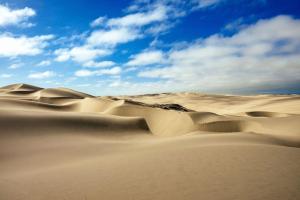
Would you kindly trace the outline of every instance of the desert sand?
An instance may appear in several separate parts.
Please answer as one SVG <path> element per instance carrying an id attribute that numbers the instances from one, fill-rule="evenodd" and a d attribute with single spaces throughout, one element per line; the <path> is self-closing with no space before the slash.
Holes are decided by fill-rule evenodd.
<path id="1" fill-rule="evenodd" d="M 98 97 L 64 88 L 46 89 L 24 84 L 15 84 L 0 88 L 0 200 L 7 200 L 137 200 L 192 200 L 196 199 L 219 200 L 300 199 L 300 95 L 257 95 L 249 96 L 213 95 L 194 93 L 168 93 L 136 96 Z"/>

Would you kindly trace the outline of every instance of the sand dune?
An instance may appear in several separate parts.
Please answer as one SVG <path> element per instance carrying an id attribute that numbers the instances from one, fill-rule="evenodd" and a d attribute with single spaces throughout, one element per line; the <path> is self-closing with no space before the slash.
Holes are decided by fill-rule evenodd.
<path id="1" fill-rule="evenodd" d="M 76 199 L 80 200 L 117 199 L 156 199 L 160 200 L 181 199 L 300 199 L 300 95 L 266 95 L 246 96 L 212 95 L 193 93 L 167 93 L 150 95 L 107 97 L 97 97 L 65 88 L 46 89 L 25 84 L 15 84 L 0 88 L 0 200 L 31 200 Z"/>

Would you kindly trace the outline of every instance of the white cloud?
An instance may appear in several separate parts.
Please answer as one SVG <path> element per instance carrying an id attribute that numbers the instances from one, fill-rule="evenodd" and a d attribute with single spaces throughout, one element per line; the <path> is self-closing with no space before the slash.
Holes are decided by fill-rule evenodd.
<path id="1" fill-rule="evenodd" d="M 119 67 L 112 67 L 114 68 L 108 69 L 98 70 L 97 73 L 97 75 L 117 75 L 121 73 L 121 68 Z"/>
<path id="2" fill-rule="evenodd" d="M 106 75 L 116 75 L 120 74 L 122 70 L 121 69 L 120 67 L 114 67 L 110 69 L 94 70 L 95 71 L 89 70 L 84 70 L 86 69 L 79 70 L 75 72 L 75 76 L 84 77 L 88 76 L 92 76 L 97 75 L 97 76 Z"/>
<path id="3" fill-rule="evenodd" d="M 122 17 L 116 18 L 112 18 L 108 19 L 101 17 L 91 22 L 92 27 L 102 23 L 105 28 L 98 30 L 93 31 L 86 41 L 88 45 L 93 46 L 104 47 L 108 47 L 112 48 L 119 44 L 125 43 L 139 39 L 145 36 L 145 34 L 158 34 L 158 31 L 164 31 L 167 29 L 173 27 L 170 25 L 166 25 L 166 24 L 159 26 L 159 23 L 164 23 L 168 18 L 169 8 L 163 4 L 155 3 L 147 8 L 147 9 L 142 11 L 126 15 Z M 156 24 L 155 28 L 144 31 L 142 27 L 152 24 Z"/>
<path id="4" fill-rule="evenodd" d="M 52 77 L 56 75 L 53 71 L 44 71 L 46 72 L 42 72 L 32 73 L 28 75 L 28 78 L 37 79 L 41 79 L 48 78 Z"/>
<path id="5" fill-rule="evenodd" d="M 74 60 L 78 62 L 85 62 L 100 56 L 102 56 L 110 54 L 110 51 L 109 51 L 105 49 L 92 49 L 84 46 L 82 47 L 75 47 L 70 50 L 70 55 L 72 58 Z"/>
<path id="6" fill-rule="evenodd" d="M 164 4 L 155 3 L 145 9 L 135 13 L 126 15 L 124 17 L 116 18 L 99 17 L 90 23 L 91 27 L 96 27 L 102 24 L 102 28 L 97 30 L 92 31 L 90 35 L 85 38 L 84 45 L 71 48 L 64 48 L 58 49 L 53 53 L 57 56 L 55 60 L 61 62 L 69 60 L 75 61 L 87 67 L 99 67 L 112 66 L 114 63 L 102 62 L 97 62 L 98 58 L 111 53 L 117 45 L 130 42 L 141 38 L 148 34 L 157 34 L 161 31 L 165 31 L 172 26 L 164 24 L 160 26 L 159 23 L 161 23 L 168 19 L 169 7 Z M 141 27 L 155 23 L 156 24 L 155 28 L 149 29 L 148 26 L 146 31 Z"/>
<path id="7" fill-rule="evenodd" d="M 26 23 L 25 23 L 28 18 L 33 16 L 37 13 L 31 8 L 25 7 L 26 8 L 18 9 L 14 9 L 16 10 L 11 9 L 8 7 L 0 4 L 0 28 L 1 26 L 14 25 L 26 25 Z M 30 23 L 29 24 L 30 26 Z"/>
<path id="8" fill-rule="evenodd" d="M 141 36 L 138 30 L 134 29 L 126 28 L 113 28 L 115 29 L 105 30 L 99 30 L 92 32 L 92 33 L 87 39 L 87 43 L 92 46 L 98 46 L 113 47 L 118 44 L 125 43 L 129 42 L 141 37 Z"/>
<path id="9" fill-rule="evenodd" d="M 58 49 L 54 51 L 54 53 L 57 57 L 54 59 L 58 62 L 63 62 L 69 60 L 71 58 L 70 53 L 70 49 L 64 48 L 62 49 Z"/>
<path id="10" fill-rule="evenodd" d="M 162 23 L 152 26 L 145 30 L 145 32 L 149 33 L 153 35 L 161 35 L 167 33 L 168 30 L 175 26 L 175 23 L 168 22 L 166 23 Z"/>
<path id="11" fill-rule="evenodd" d="M 163 51 L 154 50 L 152 51 L 146 51 L 136 55 L 133 55 L 131 60 L 125 64 L 128 66 L 144 66 L 153 64 L 162 63 L 164 62 L 164 56 L 162 52 Z"/>
<path id="12" fill-rule="evenodd" d="M 22 65 L 23 67 L 23 63 L 14 63 L 12 64 L 7 68 L 12 69 L 16 69 L 21 67 Z"/>
<path id="13" fill-rule="evenodd" d="M 0 34 L 0 57 L 6 57 L 27 56 L 31 56 L 36 55 L 42 53 L 44 48 L 48 45 L 47 41 L 53 38 L 53 35 L 44 35 L 32 37 L 23 36 L 19 37 L 17 37 L 7 34 Z"/>
<path id="14" fill-rule="evenodd" d="M 83 66 L 88 67 L 96 67 L 94 68 L 101 67 L 110 67 L 115 65 L 116 63 L 112 61 L 102 61 L 100 62 L 90 61 L 85 63 L 84 62 Z"/>
<path id="15" fill-rule="evenodd" d="M 60 62 L 64 62 L 70 60 L 74 61 L 86 67 L 106 67 L 113 66 L 115 63 L 111 61 L 106 61 L 98 62 L 94 61 L 98 59 L 101 57 L 107 56 L 107 55 L 111 54 L 113 50 L 109 48 L 97 47 L 94 46 L 96 45 L 91 45 L 87 44 L 87 45 L 80 46 L 76 46 L 71 48 L 64 48 L 58 49 L 54 51 L 54 55 L 56 55 L 55 61 Z"/>
<path id="16" fill-rule="evenodd" d="M 106 19 L 106 17 L 98 17 L 98 18 L 91 22 L 90 25 L 92 27 L 101 26 L 99 25 L 104 25 L 104 23 Z"/>
<path id="17" fill-rule="evenodd" d="M 155 68 L 142 71 L 138 75 L 143 77 L 161 78 L 175 82 L 169 86 L 175 88 L 198 90 L 217 90 L 253 87 L 262 87 L 266 84 L 275 84 L 279 85 L 282 83 L 300 81 L 300 20 L 292 18 L 288 16 L 279 16 L 271 19 L 261 20 L 255 24 L 242 29 L 237 33 L 230 37 L 215 35 L 191 44 L 187 47 L 171 51 L 168 56 L 169 67 Z"/>
<path id="18" fill-rule="evenodd" d="M 83 69 L 84 70 L 79 70 L 75 72 L 75 76 L 81 77 L 90 76 L 94 75 L 94 71 L 87 70 Z"/>
<path id="19" fill-rule="evenodd" d="M 44 60 L 40 62 L 36 65 L 39 66 L 48 66 L 52 63 L 51 62 L 50 60 Z"/>
<path id="20" fill-rule="evenodd" d="M 1 74 L 0 77 L 3 78 L 8 78 L 12 77 L 12 74 Z"/>
<path id="21" fill-rule="evenodd" d="M 108 86 L 111 87 L 117 87 L 122 86 L 122 81 L 118 80 L 116 81 L 111 82 Z"/>
<path id="22" fill-rule="evenodd" d="M 106 49 L 98 49 L 87 46 L 81 46 L 77 47 L 74 47 L 70 49 L 65 48 L 63 49 L 59 49 L 55 50 L 54 54 L 57 56 L 55 60 L 59 62 L 61 62 L 66 61 L 70 59 L 79 63 L 83 63 L 88 62 L 102 56 L 108 55 L 112 52 L 110 50 Z"/>
<path id="23" fill-rule="evenodd" d="M 132 26 L 142 26 L 155 22 L 157 22 L 165 20 L 167 17 L 167 11 L 165 6 L 163 5 L 157 5 L 154 9 L 147 12 L 143 12 L 126 15 L 126 16 L 118 18 L 113 18 L 108 20 L 107 25 L 110 26 L 121 26 L 125 27 Z"/>

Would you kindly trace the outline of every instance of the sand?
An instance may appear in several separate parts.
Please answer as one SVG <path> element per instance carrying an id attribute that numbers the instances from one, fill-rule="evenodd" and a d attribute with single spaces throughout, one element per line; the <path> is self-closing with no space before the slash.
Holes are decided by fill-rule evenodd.
<path id="1" fill-rule="evenodd" d="M 110 200 L 118 199 L 127 200 L 194 200 L 198 199 L 231 200 L 300 199 L 300 95 L 266 95 L 246 96 L 212 95 L 193 93 L 170 93 L 134 96 L 97 97 L 65 88 L 47 89 L 24 84 L 15 84 L 0 88 L 0 200 L 97 200 L 101 199 Z"/>

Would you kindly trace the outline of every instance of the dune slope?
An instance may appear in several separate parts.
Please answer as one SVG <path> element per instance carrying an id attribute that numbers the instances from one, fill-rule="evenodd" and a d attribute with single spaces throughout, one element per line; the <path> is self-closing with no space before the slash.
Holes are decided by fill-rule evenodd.
<path id="1" fill-rule="evenodd" d="M 25 84 L 15 84 L 0 88 L 0 200 L 31 200 L 76 199 L 80 200 L 117 199 L 156 199 L 160 200 L 177 199 L 284 199 L 300 199 L 300 95 L 268 95 L 246 96 L 210 95 L 191 93 L 169 93 L 150 95 L 107 97 L 97 97 L 65 88 L 46 89 Z"/>

